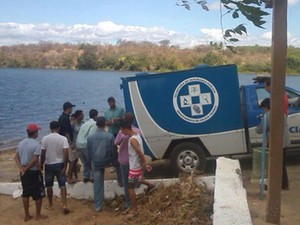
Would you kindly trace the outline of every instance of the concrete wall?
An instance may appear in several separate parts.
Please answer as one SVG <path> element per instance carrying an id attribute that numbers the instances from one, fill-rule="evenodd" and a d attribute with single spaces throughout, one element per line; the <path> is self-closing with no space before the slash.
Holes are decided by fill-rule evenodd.
<path id="1" fill-rule="evenodd" d="M 72 185 L 67 184 L 68 197 L 73 197 L 79 199 L 93 199 L 93 183 L 88 183 L 79 182 Z M 11 195 L 15 198 L 20 197 L 22 193 L 22 187 L 20 183 L 0 183 L 0 194 L 4 194 Z M 105 180 L 105 199 L 111 199 L 124 193 L 123 188 L 119 188 L 117 181 L 113 180 Z M 206 184 L 209 189 L 214 190 L 214 176 L 208 177 L 196 177 L 195 182 L 200 185 Z M 152 183 L 154 183 L 157 185 L 169 186 L 179 181 L 175 178 L 173 179 L 162 179 L 148 180 Z M 60 192 L 56 181 L 53 188 L 54 195 L 59 196 Z M 146 186 L 142 185 L 140 188 L 136 189 L 136 193 L 139 194 L 143 193 Z"/>
<path id="2" fill-rule="evenodd" d="M 251 218 L 248 205 L 246 191 L 243 185 L 242 175 L 240 167 L 239 161 L 222 157 L 217 159 L 217 165 L 215 179 L 214 204 L 214 208 L 213 225 L 248 225 L 252 224 Z"/>

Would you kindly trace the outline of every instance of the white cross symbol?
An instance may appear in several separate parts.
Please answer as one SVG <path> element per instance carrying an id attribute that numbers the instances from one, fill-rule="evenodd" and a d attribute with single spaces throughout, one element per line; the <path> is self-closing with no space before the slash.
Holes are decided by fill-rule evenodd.
<path id="1" fill-rule="evenodd" d="M 190 107 L 191 111 L 191 115 L 194 116 L 203 115 L 203 106 L 212 104 L 211 97 L 211 93 L 201 93 L 200 84 L 196 84 L 198 85 L 188 85 L 189 95 L 186 95 L 180 96 L 180 106 L 183 108 Z M 192 97 L 199 97 L 199 103 L 193 104 L 192 99 Z"/>

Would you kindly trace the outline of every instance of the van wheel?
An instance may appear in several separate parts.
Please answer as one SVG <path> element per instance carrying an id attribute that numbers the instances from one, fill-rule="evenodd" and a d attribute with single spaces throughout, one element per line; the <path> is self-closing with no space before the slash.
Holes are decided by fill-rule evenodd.
<path id="1" fill-rule="evenodd" d="M 190 142 L 186 142 L 178 145 L 174 148 L 171 157 L 171 164 L 174 170 L 174 172 L 178 173 L 182 172 L 186 172 L 188 173 L 197 170 L 203 171 L 205 169 L 206 163 L 206 157 L 205 153 L 202 148 L 198 145 L 194 143 Z"/>

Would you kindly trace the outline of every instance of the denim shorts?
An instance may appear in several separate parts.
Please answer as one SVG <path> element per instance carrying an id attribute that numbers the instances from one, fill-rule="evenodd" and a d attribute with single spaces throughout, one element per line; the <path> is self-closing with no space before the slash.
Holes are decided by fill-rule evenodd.
<path id="1" fill-rule="evenodd" d="M 65 185 L 66 181 L 66 177 L 64 173 L 63 175 L 61 171 L 62 171 L 64 167 L 64 163 L 58 163 L 54 164 L 46 164 L 45 167 L 45 186 L 48 187 L 53 187 L 54 179 L 54 177 L 56 177 L 58 184 L 60 188 L 67 186 Z"/>

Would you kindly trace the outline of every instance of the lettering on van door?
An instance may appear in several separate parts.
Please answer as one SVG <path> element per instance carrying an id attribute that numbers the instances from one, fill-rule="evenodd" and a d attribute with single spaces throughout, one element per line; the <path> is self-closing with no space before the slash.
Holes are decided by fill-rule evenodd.
<path id="1" fill-rule="evenodd" d="M 202 78 L 197 77 L 193 77 L 185 80 L 180 83 L 176 88 L 173 95 L 173 105 L 176 112 L 181 118 L 188 122 L 195 123 L 201 123 L 206 121 L 212 117 L 216 111 L 218 107 L 219 101 L 218 93 L 214 85 L 207 80 Z"/>

